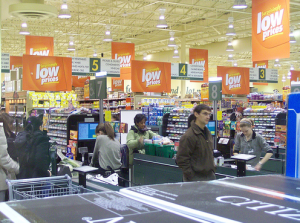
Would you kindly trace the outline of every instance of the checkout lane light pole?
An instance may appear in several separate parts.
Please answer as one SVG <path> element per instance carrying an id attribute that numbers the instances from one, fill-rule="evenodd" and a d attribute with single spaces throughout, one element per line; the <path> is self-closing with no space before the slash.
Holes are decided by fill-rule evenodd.
<path id="1" fill-rule="evenodd" d="M 99 99 L 99 121 L 100 123 L 104 123 L 103 116 L 103 99 Z M 96 73 L 95 74 L 96 79 L 98 77 L 103 77 L 107 76 L 107 72 L 105 71 L 104 72 L 100 72 Z"/>
<path id="2" fill-rule="evenodd" d="M 213 101 L 213 120 L 216 121 L 216 133 L 214 139 L 214 150 L 216 149 L 217 145 L 217 105 L 218 101 L 217 99 L 220 93 L 221 93 L 222 89 L 218 89 L 214 90 L 214 87 L 218 85 L 216 84 L 212 89 L 212 93 L 210 93 L 212 98 L 217 98 L 214 100 Z M 210 77 L 209 79 L 209 83 L 213 83 L 212 84 L 216 83 L 221 82 L 221 87 L 222 85 L 222 77 Z"/>

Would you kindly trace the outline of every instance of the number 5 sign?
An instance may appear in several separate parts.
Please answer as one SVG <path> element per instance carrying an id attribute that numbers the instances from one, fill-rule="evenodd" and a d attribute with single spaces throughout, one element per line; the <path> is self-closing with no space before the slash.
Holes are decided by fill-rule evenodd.
<path id="1" fill-rule="evenodd" d="M 209 101 L 222 100 L 222 80 L 218 81 L 209 82 Z"/>
<path id="2" fill-rule="evenodd" d="M 106 77 L 99 77 L 97 78 L 89 81 L 89 87 L 90 99 L 103 99 L 107 98 L 107 86 L 106 81 L 107 83 Z"/>

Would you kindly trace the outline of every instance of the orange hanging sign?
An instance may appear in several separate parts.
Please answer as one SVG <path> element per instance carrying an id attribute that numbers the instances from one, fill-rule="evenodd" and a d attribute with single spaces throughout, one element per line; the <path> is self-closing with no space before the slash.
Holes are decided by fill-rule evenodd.
<path id="1" fill-rule="evenodd" d="M 26 45 L 26 54 L 29 55 L 50 56 L 54 56 L 54 42 L 53 37 L 37 36 L 27 36 L 25 37 Z"/>
<path id="2" fill-rule="evenodd" d="M 132 92 L 162 92 L 171 93 L 171 63 L 162 62 L 142 61 L 132 60 L 132 67 L 131 80 L 135 82 L 131 84 L 131 88 Z"/>
<path id="3" fill-rule="evenodd" d="M 259 68 L 268 68 L 268 60 L 263 60 L 265 61 L 253 61 L 253 67 L 256 68 L 256 67 Z"/>
<path id="4" fill-rule="evenodd" d="M 23 90 L 44 91 L 71 91 L 72 89 L 71 79 L 72 75 L 72 58 L 64 57 L 49 57 L 41 56 L 23 55 Z"/>
<path id="5" fill-rule="evenodd" d="M 131 79 L 131 75 L 132 63 L 131 65 L 132 60 L 135 60 L 135 44 L 133 43 L 126 43 L 116 42 L 112 42 L 111 45 L 112 59 L 119 59 L 120 61 L 120 78 L 124 80 L 129 80 Z"/>
<path id="6" fill-rule="evenodd" d="M 269 60 L 281 58 L 290 58 L 290 39 L 289 35 L 290 31 L 289 19 L 290 19 L 289 11 L 290 5 L 289 0 L 253 0 L 252 3 L 252 61 Z"/>
<path id="7" fill-rule="evenodd" d="M 218 77 L 222 77 L 222 94 L 239 94 L 243 95 L 248 94 L 250 93 L 250 89 L 249 84 L 250 84 L 249 73 L 249 68 L 237 67 L 230 67 L 218 66 L 217 69 L 217 75 Z"/>
<path id="8" fill-rule="evenodd" d="M 189 51 L 189 63 L 192 64 L 198 64 L 203 65 L 204 69 L 203 77 L 203 81 L 201 82 L 208 82 L 208 50 L 202 49 L 194 49 L 190 48 Z M 193 82 L 200 82 L 198 81 L 190 81 Z"/>
<path id="9" fill-rule="evenodd" d="M 21 56 L 10 56 L 10 70 L 14 70 L 18 68 L 22 68 L 23 66 L 23 61 L 22 63 L 23 57 Z"/>
<path id="10" fill-rule="evenodd" d="M 289 71 L 291 72 L 291 77 L 290 82 L 295 81 L 296 82 L 300 82 L 300 71 L 293 70 Z"/>
<path id="11" fill-rule="evenodd" d="M 125 91 L 124 90 L 124 80 L 123 80 L 120 78 L 112 78 L 112 84 L 111 82 L 112 90 L 112 91 L 117 90 Z"/>
<path id="12" fill-rule="evenodd" d="M 84 87 L 85 82 L 87 81 L 85 80 L 90 80 L 90 77 L 88 76 L 74 76 L 73 74 L 72 79 L 72 86 L 75 87 Z"/>

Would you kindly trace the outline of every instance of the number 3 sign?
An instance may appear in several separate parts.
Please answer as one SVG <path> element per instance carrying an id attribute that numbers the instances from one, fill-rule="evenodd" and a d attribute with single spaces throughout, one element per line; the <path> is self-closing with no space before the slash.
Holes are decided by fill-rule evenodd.
<path id="1" fill-rule="evenodd" d="M 209 82 L 209 101 L 220 100 L 222 100 L 222 81 L 212 81 L 214 82 Z"/>

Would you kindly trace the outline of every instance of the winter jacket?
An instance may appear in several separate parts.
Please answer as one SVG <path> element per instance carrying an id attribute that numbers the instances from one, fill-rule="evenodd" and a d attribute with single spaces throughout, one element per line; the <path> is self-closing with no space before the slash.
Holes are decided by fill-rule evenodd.
<path id="1" fill-rule="evenodd" d="M 18 134 L 15 141 L 15 146 L 20 155 L 26 152 L 24 156 L 19 158 L 20 164 L 20 174 L 16 176 L 19 179 L 33 178 L 40 177 L 48 177 L 49 175 L 50 156 L 49 151 L 50 145 L 49 141 L 49 137 L 43 132 L 38 130 L 31 135 L 25 131 Z"/>
<path id="2" fill-rule="evenodd" d="M 176 162 L 179 167 L 183 170 L 183 174 L 186 180 L 190 180 L 196 175 L 200 174 L 203 175 L 212 171 L 216 172 L 215 171 L 213 152 L 213 141 L 212 136 L 210 132 L 206 126 L 204 129 L 207 139 L 202 131 L 199 126 L 195 124 L 195 121 L 192 121 L 191 126 L 186 132 L 180 139 L 179 146 L 176 157 Z"/>
<path id="3" fill-rule="evenodd" d="M 140 132 L 136 126 L 132 126 L 130 131 L 128 132 L 127 137 L 127 144 L 129 151 L 129 165 L 132 165 L 133 161 L 133 153 L 138 151 L 139 150 L 143 150 L 144 148 L 144 144 L 139 142 L 140 137 L 142 137 L 145 139 L 152 139 L 154 135 L 155 136 L 158 135 L 150 130 L 148 130 L 143 133 L 141 131 Z"/>
<path id="4" fill-rule="evenodd" d="M 14 143 L 15 139 L 16 139 L 16 135 L 12 132 L 10 132 L 10 135 L 6 135 L 8 147 L 8 149 L 7 147 L 8 153 L 10 156 L 14 161 L 18 161 L 17 158 L 18 157 L 17 154 Z"/>
<path id="5" fill-rule="evenodd" d="M 98 163 L 101 168 L 105 170 L 110 170 L 106 167 L 109 166 L 114 170 L 118 169 L 122 166 L 121 160 L 120 147 L 120 143 L 116 139 L 112 140 L 106 135 L 99 135 L 96 140 L 93 155 L 92 162 L 92 166 L 96 165 Z"/>
<path id="6" fill-rule="evenodd" d="M 19 171 L 19 164 L 16 162 L 12 160 L 7 151 L 7 142 L 3 127 L 3 125 L 0 125 L 0 192 L 1 190 L 5 190 L 8 188 L 6 182 L 6 180 L 10 174 L 17 174 Z"/>

